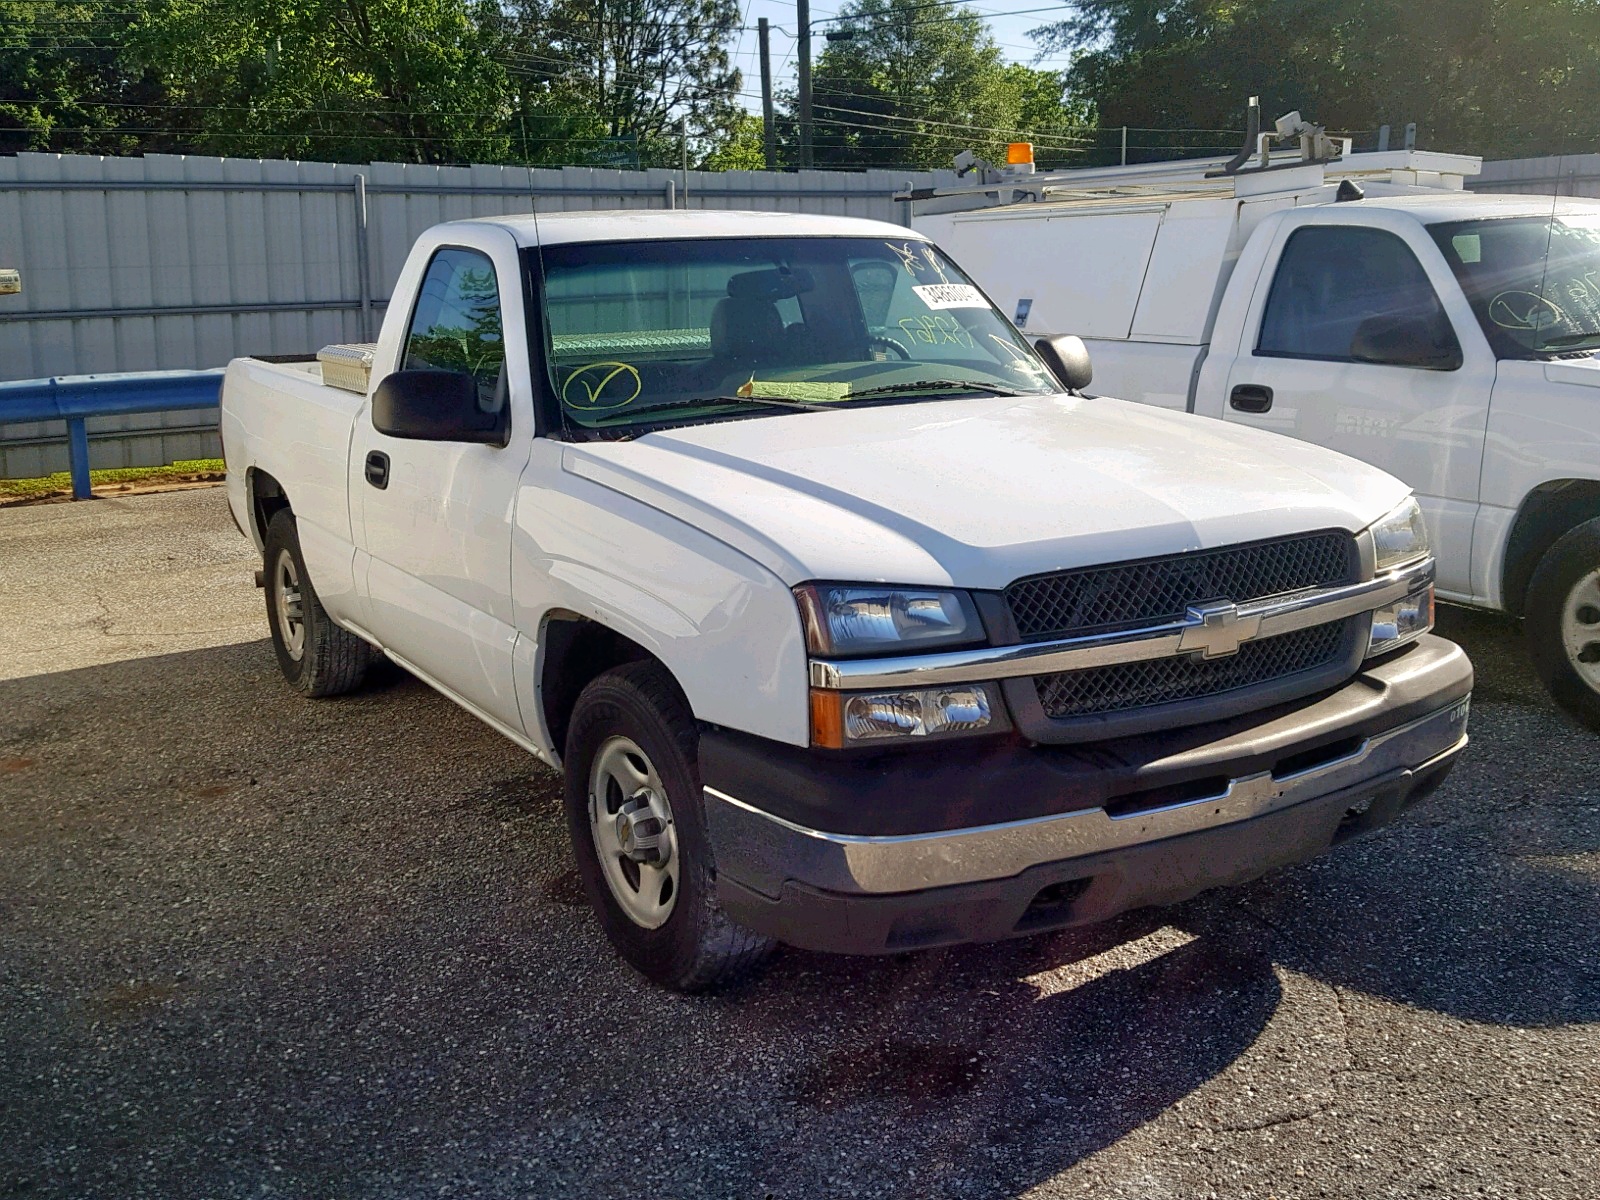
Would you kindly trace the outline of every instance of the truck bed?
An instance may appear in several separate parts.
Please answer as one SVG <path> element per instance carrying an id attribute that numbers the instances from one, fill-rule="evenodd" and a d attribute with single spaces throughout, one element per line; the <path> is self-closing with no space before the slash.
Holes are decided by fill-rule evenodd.
<path id="1" fill-rule="evenodd" d="M 230 497 L 238 514 L 243 510 L 247 472 L 265 471 L 295 495 L 296 516 L 302 527 L 312 524 L 340 543 L 351 544 L 347 462 L 352 424 L 365 403 L 364 396 L 323 383 L 321 366 L 315 359 L 273 363 L 259 358 L 241 358 L 230 363 L 222 391 L 222 433 L 230 467 Z"/>

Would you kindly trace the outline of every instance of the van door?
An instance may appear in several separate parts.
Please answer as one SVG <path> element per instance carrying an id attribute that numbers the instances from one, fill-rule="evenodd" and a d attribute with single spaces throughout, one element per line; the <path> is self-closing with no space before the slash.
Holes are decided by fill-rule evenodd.
<path id="1" fill-rule="evenodd" d="M 1494 359 L 1445 263 L 1414 221 L 1391 214 L 1366 214 L 1374 223 L 1314 223 L 1318 213 L 1280 227 L 1247 319 L 1240 349 L 1229 371 L 1224 418 L 1297 437 L 1362 459 L 1394 474 L 1414 488 L 1424 508 L 1438 560 L 1440 590 L 1457 598 L 1470 598 L 1471 541 L 1478 500 L 1484 436 L 1494 373 Z"/>
<path id="2" fill-rule="evenodd" d="M 510 588 L 511 523 L 518 483 L 529 453 L 533 422 L 530 397 L 512 398 L 502 331 L 508 318 L 517 329 L 521 318 L 514 249 L 507 236 L 506 262 L 498 266 L 486 249 L 463 246 L 439 247 L 425 268 L 397 361 L 398 369 L 461 370 L 474 378 L 484 411 L 509 405 L 510 436 L 506 447 L 390 437 L 373 428 L 369 406 L 357 420 L 351 445 L 351 495 L 363 526 L 369 628 L 383 646 L 489 716 L 514 729 L 522 728 L 513 683 L 514 632 Z"/>

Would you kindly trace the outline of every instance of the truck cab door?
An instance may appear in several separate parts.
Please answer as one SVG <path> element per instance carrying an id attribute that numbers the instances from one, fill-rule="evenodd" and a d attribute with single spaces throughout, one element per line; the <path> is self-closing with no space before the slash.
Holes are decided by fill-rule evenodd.
<path id="1" fill-rule="evenodd" d="M 1312 442 L 1379 466 L 1412 486 L 1423 506 L 1439 563 L 1439 590 L 1459 598 L 1471 597 L 1470 566 L 1494 358 L 1448 268 L 1419 225 L 1397 216 L 1366 214 L 1374 224 L 1350 223 L 1348 213 L 1343 224 L 1287 220 L 1277 232 L 1227 378 L 1223 417 Z"/>
<path id="2" fill-rule="evenodd" d="M 506 246 L 443 246 L 434 251 L 418 281 L 401 280 L 395 295 L 416 297 L 399 346 L 380 343 L 378 354 L 401 371 L 424 369 L 464 372 L 472 377 L 483 412 L 503 411 L 510 427 L 505 446 L 387 436 L 374 428 L 370 402 L 356 420 L 351 446 L 350 487 L 360 547 L 357 566 L 360 587 L 363 561 L 366 610 L 370 631 L 389 652 L 486 715 L 513 729 L 521 729 L 513 679 L 514 631 L 510 571 L 512 513 L 532 437 L 531 397 L 513 397 L 503 328 L 521 328 L 522 315 L 514 246 L 502 235 Z"/>

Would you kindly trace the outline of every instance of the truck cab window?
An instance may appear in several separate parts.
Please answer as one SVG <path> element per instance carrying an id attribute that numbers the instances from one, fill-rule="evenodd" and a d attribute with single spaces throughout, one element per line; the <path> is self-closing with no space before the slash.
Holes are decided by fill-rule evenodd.
<path id="1" fill-rule="evenodd" d="M 505 403 L 505 357 L 500 303 L 495 272 L 491 261 L 480 252 L 446 247 L 435 254 L 420 285 L 401 364 L 401 370 L 422 369 L 447 370 L 471 374 L 477 383 L 480 408 L 486 412 L 498 411 Z"/>
<path id="2" fill-rule="evenodd" d="M 1358 331 L 1370 319 L 1420 318 L 1454 341 L 1448 320 L 1432 285 L 1414 254 L 1401 238 L 1383 230 L 1349 227 L 1306 227 L 1292 234 L 1283 251 L 1265 308 L 1256 349 L 1257 356 L 1313 359 L 1339 362 L 1376 361 L 1371 356 L 1351 353 Z"/>

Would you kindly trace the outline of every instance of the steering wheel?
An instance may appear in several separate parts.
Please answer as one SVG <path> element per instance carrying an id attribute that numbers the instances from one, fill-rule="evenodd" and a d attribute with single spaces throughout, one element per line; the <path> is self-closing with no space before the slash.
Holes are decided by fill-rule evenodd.
<path id="1" fill-rule="evenodd" d="M 882 346 L 898 355 L 902 361 L 911 361 L 912 357 L 904 345 L 892 337 L 880 335 L 870 335 L 868 339 L 869 347 L 875 345 Z"/>

